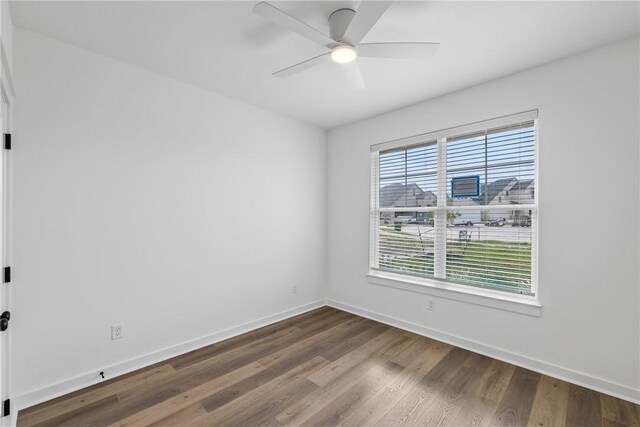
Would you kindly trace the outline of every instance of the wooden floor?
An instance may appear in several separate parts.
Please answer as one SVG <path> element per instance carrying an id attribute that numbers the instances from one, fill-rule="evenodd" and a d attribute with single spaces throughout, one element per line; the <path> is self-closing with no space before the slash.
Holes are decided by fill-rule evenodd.
<path id="1" fill-rule="evenodd" d="M 496 360 L 328 307 L 313 311 L 198 350 L 22 411 L 18 418 L 18 426 L 89 426 L 125 425 L 202 426 L 319 425 L 382 426 L 408 425 L 491 426 L 640 426 L 640 409 L 636 405 Z"/>

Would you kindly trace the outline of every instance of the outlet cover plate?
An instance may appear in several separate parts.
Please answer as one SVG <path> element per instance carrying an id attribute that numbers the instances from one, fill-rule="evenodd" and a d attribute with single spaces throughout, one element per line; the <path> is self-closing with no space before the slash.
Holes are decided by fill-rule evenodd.
<path id="1" fill-rule="evenodd" d="M 111 338 L 112 340 L 121 339 L 123 336 L 123 326 L 121 325 L 113 325 L 115 326 L 111 326 Z"/>

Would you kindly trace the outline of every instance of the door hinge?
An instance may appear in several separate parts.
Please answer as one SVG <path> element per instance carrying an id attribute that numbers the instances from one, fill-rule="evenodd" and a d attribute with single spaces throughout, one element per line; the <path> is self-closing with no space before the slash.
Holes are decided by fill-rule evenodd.
<path id="1" fill-rule="evenodd" d="M 3 403 L 2 416 L 4 417 L 10 415 L 10 399 L 7 399 L 3 401 Z"/>
<path id="2" fill-rule="evenodd" d="M 10 283 L 11 281 L 11 267 L 4 267 L 4 283 Z"/>
<path id="3" fill-rule="evenodd" d="M 4 148 L 8 150 L 11 150 L 11 134 L 9 133 L 5 133 L 3 134 L 4 144 Z"/>

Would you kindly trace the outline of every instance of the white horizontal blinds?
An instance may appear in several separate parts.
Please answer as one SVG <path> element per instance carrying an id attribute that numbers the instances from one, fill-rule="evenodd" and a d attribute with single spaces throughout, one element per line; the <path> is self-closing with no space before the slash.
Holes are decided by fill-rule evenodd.
<path id="1" fill-rule="evenodd" d="M 378 268 L 378 253 L 379 231 L 379 216 L 378 212 L 379 202 L 379 178 L 378 166 L 379 164 L 379 156 L 378 152 L 371 152 L 371 175 L 370 198 L 370 251 L 369 256 L 371 268 Z"/>
<path id="2" fill-rule="evenodd" d="M 533 121 L 506 128 L 492 130 L 487 132 L 487 185 L 498 183 L 497 188 L 485 190 L 486 204 L 494 203 L 507 205 L 520 204 L 529 204 L 533 203 L 535 172 L 535 130 Z M 497 201 L 489 199 L 498 191 L 505 191 L 500 193 Z M 501 184 L 507 185 L 501 189 Z"/>
<path id="3" fill-rule="evenodd" d="M 532 257 L 535 235 L 535 171 L 535 129 L 533 120 L 521 123 L 450 138 L 447 144 L 447 175 L 448 189 L 447 218 L 450 224 L 447 233 L 447 279 L 464 283 L 525 294 L 532 294 Z M 477 196 L 459 197 L 452 193 L 451 181 L 461 177 L 476 177 L 480 184 Z"/>
<path id="4" fill-rule="evenodd" d="M 536 110 L 372 146 L 371 209 L 371 268 L 396 273 L 431 277 L 457 283 L 529 295 L 535 294 L 537 209 L 535 188 L 536 182 Z"/>
<path id="5" fill-rule="evenodd" d="M 373 267 L 382 270 L 432 277 L 434 273 L 434 235 L 433 231 L 434 213 L 437 203 L 437 179 L 438 153 L 436 141 L 423 144 L 379 152 L 378 156 L 377 177 L 372 177 L 372 181 L 378 180 L 377 205 L 377 245 Z"/>
<path id="6" fill-rule="evenodd" d="M 379 152 L 379 182 L 380 190 L 379 194 L 380 208 L 407 208 L 436 206 L 437 177 L 437 145 L 433 143 L 406 148 Z"/>
<path id="7" fill-rule="evenodd" d="M 534 123 L 531 121 L 512 126 L 488 130 L 468 135 L 448 138 L 447 149 L 447 176 L 449 205 L 463 206 L 472 204 L 492 205 L 532 204 L 534 199 L 535 159 L 535 136 Z M 481 185 L 479 197 L 451 199 L 451 181 L 455 178 L 478 176 Z"/>
<path id="8" fill-rule="evenodd" d="M 370 151 L 384 151 L 416 145 L 424 142 L 444 138 L 448 138 L 455 135 L 462 135 L 487 129 L 495 129 L 506 126 L 509 126 L 515 123 L 522 123 L 537 119 L 538 113 L 537 109 L 523 112 L 474 123 L 425 133 L 404 138 L 371 145 Z"/>
<path id="9" fill-rule="evenodd" d="M 505 223 L 501 219 L 492 224 L 486 220 L 482 222 L 475 222 L 473 226 L 451 226 L 447 228 L 447 271 L 446 278 L 452 281 L 525 294 L 531 294 L 532 274 L 532 251 L 534 232 L 532 225 L 524 225 L 520 226 L 513 223 L 508 215 Z M 490 216 L 503 218 L 502 213 L 496 214 L 492 211 L 468 211 L 467 218 L 472 215 L 479 218 L 485 213 Z"/>
<path id="10" fill-rule="evenodd" d="M 393 218 L 380 212 L 377 261 L 376 269 L 399 273 L 430 277 L 434 277 L 434 238 L 433 227 L 428 227 L 424 224 L 410 223 L 398 217 Z"/>
<path id="11" fill-rule="evenodd" d="M 438 210 L 435 215 L 434 230 L 435 235 L 434 272 L 434 276 L 439 279 L 446 279 L 446 231 L 447 229 L 446 212 L 445 208 L 447 203 L 446 197 L 441 197 L 438 201 Z M 446 138 L 438 138 L 438 171 L 443 171 L 446 167 L 447 145 Z M 446 194 L 446 176 L 442 173 L 438 173 L 438 194 Z"/>

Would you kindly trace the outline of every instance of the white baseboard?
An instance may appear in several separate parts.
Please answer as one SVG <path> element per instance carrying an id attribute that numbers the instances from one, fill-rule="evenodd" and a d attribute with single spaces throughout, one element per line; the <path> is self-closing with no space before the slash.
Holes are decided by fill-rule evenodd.
<path id="1" fill-rule="evenodd" d="M 553 377 L 609 395 L 635 403 L 640 405 L 640 391 L 624 385 L 609 381 L 583 373 L 501 349 L 493 347 L 471 340 L 446 333 L 441 331 L 358 307 L 328 299 L 326 305 L 357 315 L 424 336 L 478 353 L 540 373 Z"/>
<path id="2" fill-rule="evenodd" d="M 185 342 L 115 364 L 103 369 L 107 378 L 110 379 L 162 361 L 224 340 L 306 312 L 326 305 L 324 299 L 307 304 L 241 324 L 237 326 L 213 333 L 209 335 Z M 20 410 L 64 395 L 100 382 L 96 377 L 95 370 L 73 378 L 46 386 L 15 397 L 12 401 L 13 406 L 12 414 L 16 414 Z M 15 425 L 15 420 L 11 419 L 12 425 Z"/>

